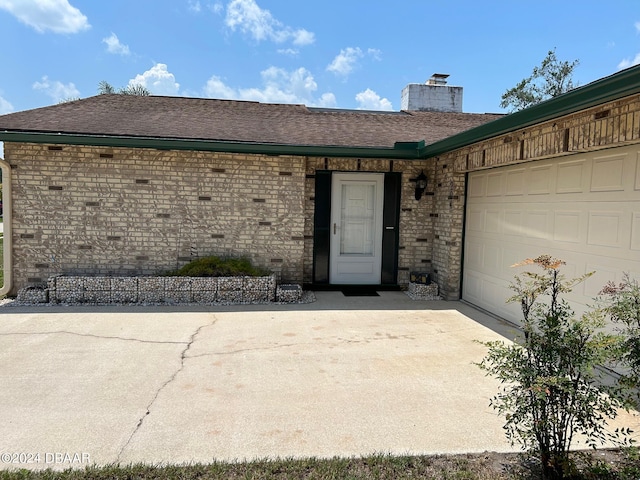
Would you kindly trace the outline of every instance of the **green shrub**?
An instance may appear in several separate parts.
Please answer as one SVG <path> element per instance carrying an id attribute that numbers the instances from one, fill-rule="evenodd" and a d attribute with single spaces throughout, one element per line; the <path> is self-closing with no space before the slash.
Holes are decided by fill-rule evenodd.
<path id="1" fill-rule="evenodd" d="M 630 278 L 629 274 L 625 274 L 622 281 L 617 285 L 612 282 L 607 283 L 601 292 L 600 300 L 603 304 L 604 311 L 617 326 L 618 332 L 622 337 L 622 351 L 620 355 L 621 365 L 626 372 L 620 379 L 620 383 L 629 390 L 632 397 L 630 401 L 636 403 L 636 408 L 640 408 L 640 285 L 637 279 Z"/>
<path id="2" fill-rule="evenodd" d="M 502 389 L 491 401 L 491 405 L 506 418 L 505 431 L 511 441 L 534 453 L 539 460 L 543 479 L 556 479 L 569 478 L 575 466 L 569 456 L 574 434 L 582 434 L 587 444 L 594 449 L 608 440 L 623 443 L 629 430 L 610 432 L 606 429 L 608 419 L 614 419 L 623 402 L 618 390 L 607 388 L 598 365 L 606 365 L 616 360 L 618 340 L 616 336 L 603 333 L 604 313 L 597 309 L 577 317 L 562 296 L 592 274 L 566 280 L 558 270 L 566 263 L 545 254 L 535 259 L 528 259 L 520 265 L 532 265 L 542 269 L 542 273 L 525 272 L 510 286 L 516 294 L 507 301 L 521 304 L 524 320 L 524 337 L 512 344 L 498 341 L 484 343 L 490 350 L 479 366 L 502 383 Z"/>
<path id="3" fill-rule="evenodd" d="M 269 275 L 271 272 L 263 268 L 254 266 L 249 259 L 245 257 L 233 258 L 222 258 L 215 256 L 210 256 L 197 259 L 188 263 L 179 269 L 165 274 L 171 276 L 211 277 L 234 276 L 262 276 Z"/>

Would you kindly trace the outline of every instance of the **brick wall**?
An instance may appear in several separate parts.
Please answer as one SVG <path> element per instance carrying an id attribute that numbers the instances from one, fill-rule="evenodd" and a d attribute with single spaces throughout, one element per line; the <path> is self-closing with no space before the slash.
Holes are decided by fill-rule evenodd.
<path id="1" fill-rule="evenodd" d="M 12 169 L 14 207 L 13 222 L 14 291 L 28 284 L 42 282 L 54 274 L 91 274 L 116 275 L 155 274 L 180 267 L 192 259 L 207 255 L 249 255 L 256 264 L 269 268 L 284 282 L 310 282 L 312 278 L 314 190 L 316 170 L 379 172 L 402 172 L 402 194 L 400 218 L 399 284 L 407 284 L 411 270 L 431 271 L 437 214 L 434 201 L 433 161 L 393 161 L 381 159 L 363 159 L 252 155 L 53 145 L 6 143 L 5 147 Z M 411 181 L 423 169 L 429 178 L 427 190 L 420 202 L 414 199 L 415 184 Z"/>
<path id="2" fill-rule="evenodd" d="M 12 166 L 13 194 L 14 290 L 56 274 L 154 274 L 179 267 L 196 257 L 208 255 L 249 255 L 255 263 L 275 271 L 284 282 L 302 282 L 304 239 L 304 157 L 246 155 L 130 149 L 5 143 L 6 157 Z"/>
<path id="3" fill-rule="evenodd" d="M 455 164 L 456 170 L 462 172 L 568 155 L 640 142 L 640 96 L 634 95 L 619 100 L 506 134 L 450 152 L 443 156 L 450 163 Z"/>

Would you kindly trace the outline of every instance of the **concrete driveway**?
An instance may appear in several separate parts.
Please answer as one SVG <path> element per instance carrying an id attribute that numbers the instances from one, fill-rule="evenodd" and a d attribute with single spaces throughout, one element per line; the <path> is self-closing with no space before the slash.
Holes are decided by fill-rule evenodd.
<path id="1" fill-rule="evenodd" d="M 315 304 L 285 306 L 177 307 L 2 307 L 0 311 L 0 467 L 55 468 L 81 467 L 90 463 L 177 463 L 296 456 L 358 456 L 372 453 L 423 454 L 514 450 L 503 437 L 502 421 L 487 404 L 499 385 L 472 364 L 482 358 L 486 349 L 475 342 L 514 336 L 510 328 L 459 302 L 414 302 L 401 292 L 382 292 L 380 297 L 344 297 L 338 292 L 318 292 Z M 640 418 L 626 413 L 616 422 L 640 431 Z"/>

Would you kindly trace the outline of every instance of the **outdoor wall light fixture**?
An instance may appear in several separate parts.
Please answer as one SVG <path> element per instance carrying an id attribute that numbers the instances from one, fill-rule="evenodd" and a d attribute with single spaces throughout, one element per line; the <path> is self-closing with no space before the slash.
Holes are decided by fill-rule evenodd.
<path id="1" fill-rule="evenodd" d="M 416 177 L 409 180 L 416 183 L 415 190 L 415 199 L 420 200 L 427 186 L 427 178 L 422 169 L 420 174 Z"/>

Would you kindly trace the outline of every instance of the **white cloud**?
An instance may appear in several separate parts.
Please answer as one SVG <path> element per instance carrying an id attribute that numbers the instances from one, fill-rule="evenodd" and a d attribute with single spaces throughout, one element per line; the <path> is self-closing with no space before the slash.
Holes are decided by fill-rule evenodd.
<path id="1" fill-rule="evenodd" d="M 73 83 L 64 84 L 59 81 L 50 81 L 48 76 L 43 76 L 40 82 L 36 82 L 32 85 L 33 89 L 42 91 L 50 97 L 57 103 L 68 99 L 80 97 L 80 93 Z"/>
<path id="2" fill-rule="evenodd" d="M 378 49 L 369 48 L 366 53 L 370 56 L 375 60 L 379 61 L 383 58 L 381 58 L 382 54 L 382 51 Z"/>
<path id="3" fill-rule="evenodd" d="M 12 104 L 0 96 L 0 115 L 1 115 L 13 112 L 13 108 Z"/>
<path id="4" fill-rule="evenodd" d="M 623 69 L 640 64 L 640 53 L 637 53 L 633 59 L 623 59 L 618 65 L 618 69 Z"/>
<path id="5" fill-rule="evenodd" d="M 377 93 L 370 89 L 366 89 L 366 90 L 357 94 L 355 98 L 358 103 L 358 109 L 371 110 L 379 110 L 388 111 L 393 110 L 391 102 L 385 98 L 381 98 Z"/>
<path id="6" fill-rule="evenodd" d="M 315 36 L 312 32 L 302 29 L 295 30 L 288 26 L 283 25 L 281 22 L 274 18 L 270 11 L 259 7 L 255 0 L 232 0 L 227 6 L 225 24 L 233 31 L 239 30 L 243 33 L 248 34 L 257 42 L 268 40 L 278 43 L 282 43 L 288 41 L 292 41 L 294 45 L 302 46 L 312 44 L 315 40 Z"/>
<path id="7" fill-rule="evenodd" d="M 291 56 L 296 56 L 299 54 L 299 50 L 290 48 L 285 48 L 287 49 L 279 49 L 276 51 L 280 54 Z"/>
<path id="8" fill-rule="evenodd" d="M 346 49 L 342 49 L 338 55 L 334 59 L 327 67 L 327 70 L 332 72 L 338 75 L 345 76 L 349 75 L 353 70 L 357 62 L 363 55 L 363 53 L 361 49 L 357 47 L 347 47 Z"/>
<path id="9" fill-rule="evenodd" d="M 109 53 L 123 55 L 123 56 L 130 55 L 130 51 L 128 46 L 121 43 L 116 34 L 112 33 L 110 36 L 103 39 L 102 42 L 107 45 L 107 50 Z"/>
<path id="10" fill-rule="evenodd" d="M 195 13 L 199 13 L 201 10 L 201 5 L 199 1 L 197 1 L 189 0 L 188 5 L 189 10 Z"/>
<path id="11" fill-rule="evenodd" d="M 78 9 L 69 4 L 69 0 L 0 0 L 0 9 L 6 10 L 27 25 L 42 33 L 49 31 L 56 33 L 76 33 L 90 28 L 87 17 Z"/>
<path id="12" fill-rule="evenodd" d="M 299 29 L 292 33 L 293 41 L 295 45 L 303 46 L 312 44 L 315 40 L 315 36 L 314 33 L 308 31 L 303 29 Z"/>
<path id="13" fill-rule="evenodd" d="M 207 97 L 223 99 L 238 99 L 239 95 L 236 90 L 232 88 L 225 85 L 221 78 L 217 76 L 212 76 L 207 82 L 204 90 Z"/>
<path id="14" fill-rule="evenodd" d="M 361 48 L 357 47 L 348 47 L 340 50 L 340 52 L 327 67 L 326 70 L 332 72 L 336 75 L 346 77 L 356 68 L 359 60 L 366 56 Z M 381 61 L 381 50 L 370 48 L 366 50 L 366 55 L 378 61 Z"/>
<path id="15" fill-rule="evenodd" d="M 215 3 L 215 4 L 209 7 L 215 14 L 222 14 L 224 11 L 224 6 L 222 3 L 218 2 Z"/>
<path id="16" fill-rule="evenodd" d="M 337 105 L 336 96 L 332 93 L 324 93 L 320 98 L 318 102 L 317 101 L 317 106 L 321 107 L 330 108 L 335 108 Z"/>
<path id="17" fill-rule="evenodd" d="M 637 22 L 636 21 L 634 25 L 637 32 L 638 33 L 640 33 L 640 21 Z"/>
<path id="18" fill-rule="evenodd" d="M 172 96 L 177 95 L 180 87 L 179 83 L 177 83 L 173 74 L 168 71 L 166 64 L 158 63 L 142 74 L 138 74 L 135 78 L 129 81 L 129 86 L 137 85 L 141 85 L 148 89 L 153 95 L 163 95 Z"/>
<path id="19" fill-rule="evenodd" d="M 324 93 L 317 100 L 314 96 L 318 86 L 311 73 L 303 67 L 290 71 L 275 67 L 271 67 L 261 72 L 263 84 L 261 88 L 236 88 L 226 85 L 220 77 L 212 76 L 207 83 L 204 90 L 205 96 L 213 98 L 247 100 L 270 103 L 304 104 L 310 106 L 319 106 L 330 107 L 335 106 L 335 96 L 331 93 Z"/>

